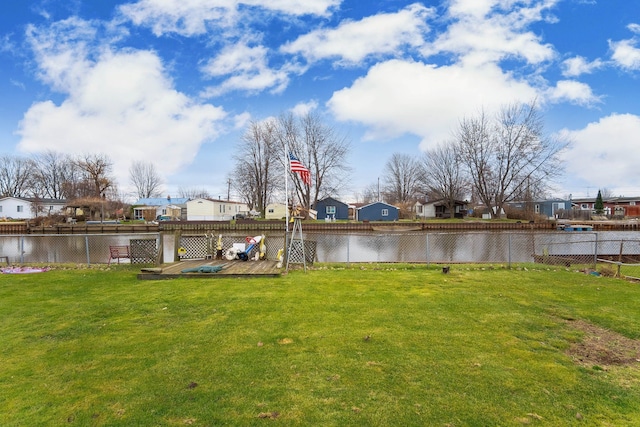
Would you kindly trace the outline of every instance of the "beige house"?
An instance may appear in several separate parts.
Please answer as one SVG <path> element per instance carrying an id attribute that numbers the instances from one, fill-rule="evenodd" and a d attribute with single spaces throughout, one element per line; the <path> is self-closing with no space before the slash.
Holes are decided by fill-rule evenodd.
<path id="1" fill-rule="evenodd" d="M 187 211 L 187 221 L 223 221 L 235 219 L 239 215 L 248 215 L 249 209 L 245 203 L 231 201 L 197 198 L 186 203 Z"/>
<path id="2" fill-rule="evenodd" d="M 275 219 L 279 220 L 285 218 L 287 209 L 285 204 L 277 203 L 273 203 L 267 205 L 265 213 L 265 219 L 269 219 L 273 220 Z"/>

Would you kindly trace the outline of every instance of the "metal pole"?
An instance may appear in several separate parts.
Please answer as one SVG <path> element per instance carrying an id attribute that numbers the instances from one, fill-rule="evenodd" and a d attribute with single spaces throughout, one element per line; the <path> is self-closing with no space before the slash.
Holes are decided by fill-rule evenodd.
<path id="1" fill-rule="evenodd" d="M 511 250 L 512 238 L 512 234 L 509 234 L 508 237 L 508 269 L 511 269 Z"/>
<path id="2" fill-rule="evenodd" d="M 597 257 L 598 249 L 597 251 L 598 245 L 598 233 L 594 233 L 595 235 L 595 239 L 594 256 L 593 265 L 594 271 L 597 267 Z"/>
<path id="3" fill-rule="evenodd" d="M 347 261 L 346 259 L 347 267 L 351 266 L 350 265 L 350 243 L 351 235 L 347 235 Z"/>
<path id="4" fill-rule="evenodd" d="M 85 243 L 86 253 L 87 265 L 90 266 L 90 260 L 89 243 L 89 239 L 88 235 L 85 235 Z"/>
<path id="5" fill-rule="evenodd" d="M 25 254 L 24 247 L 24 236 L 25 235 L 21 236 L 20 245 L 20 263 L 23 264 L 24 264 L 24 252 Z"/>
<path id="6" fill-rule="evenodd" d="M 427 234 L 426 237 L 426 264 L 428 268 L 430 263 L 429 256 L 429 234 Z"/>

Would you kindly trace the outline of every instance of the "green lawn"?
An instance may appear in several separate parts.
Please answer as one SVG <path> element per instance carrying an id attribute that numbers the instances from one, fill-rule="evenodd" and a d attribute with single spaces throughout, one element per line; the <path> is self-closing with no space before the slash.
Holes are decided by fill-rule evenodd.
<path id="1" fill-rule="evenodd" d="M 577 323 L 587 323 L 621 334 L 632 348 L 640 338 L 640 285 L 561 269 L 511 269 L 454 265 L 447 276 L 434 266 L 386 265 L 353 265 L 349 268 L 321 265 L 306 273 L 296 270 L 280 278 L 138 281 L 132 267 L 112 270 L 72 269 L 29 275 L 0 275 L 0 426 L 173 426 L 261 425 L 408 426 L 492 426 L 547 425 L 613 426 L 640 425 L 640 362 L 615 365 L 588 358 L 581 363 L 567 351 L 587 338 Z M 609 349 L 594 347 L 592 357 Z"/>

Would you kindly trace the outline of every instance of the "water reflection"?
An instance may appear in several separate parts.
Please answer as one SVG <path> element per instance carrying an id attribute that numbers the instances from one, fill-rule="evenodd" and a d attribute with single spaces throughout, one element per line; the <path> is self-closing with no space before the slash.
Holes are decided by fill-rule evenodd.
<path id="1" fill-rule="evenodd" d="M 624 253 L 639 253 L 640 243 L 632 241 L 640 241 L 640 231 L 584 233 L 556 232 L 539 232 L 483 231 L 475 232 L 419 233 L 386 234 L 376 233 L 342 234 L 307 233 L 305 238 L 317 241 L 317 261 L 322 262 L 429 262 L 438 263 L 461 262 L 533 262 L 533 254 L 596 254 L 612 253 L 611 242 L 618 246 L 621 240 L 625 240 Z"/>
<path id="2" fill-rule="evenodd" d="M 435 233 L 431 232 L 395 233 L 304 233 L 304 239 L 316 241 L 316 262 L 408 262 L 459 263 L 489 262 L 502 263 L 509 262 L 532 262 L 534 254 L 567 255 L 622 254 L 640 254 L 640 231 L 608 232 L 544 232 L 481 231 L 477 232 L 449 232 Z M 67 235 L 0 235 L 0 255 L 8 256 L 11 263 L 107 263 L 109 259 L 109 245 L 129 245 L 131 239 L 157 239 L 159 234 L 151 233 L 135 234 Z M 176 242 L 174 234 L 165 234 L 163 238 L 163 262 L 173 262 Z M 274 257 L 283 244 L 283 235 L 272 235 L 267 240 L 267 253 Z"/>

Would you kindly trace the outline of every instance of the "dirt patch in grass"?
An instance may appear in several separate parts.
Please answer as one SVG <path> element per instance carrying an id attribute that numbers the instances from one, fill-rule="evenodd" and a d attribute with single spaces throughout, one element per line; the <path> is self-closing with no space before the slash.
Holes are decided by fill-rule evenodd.
<path id="1" fill-rule="evenodd" d="M 618 366 L 630 365 L 640 363 L 640 340 L 636 340 L 628 338 L 616 332 L 603 328 L 582 320 L 575 320 L 568 322 L 571 326 L 585 333 L 582 340 L 571 345 L 567 352 L 575 362 L 581 365 L 597 367 Z"/>

